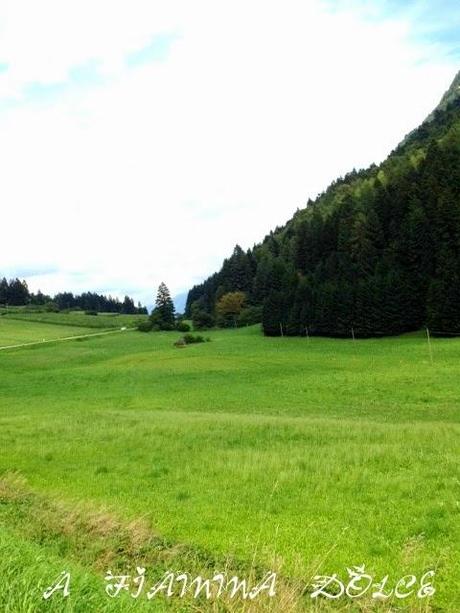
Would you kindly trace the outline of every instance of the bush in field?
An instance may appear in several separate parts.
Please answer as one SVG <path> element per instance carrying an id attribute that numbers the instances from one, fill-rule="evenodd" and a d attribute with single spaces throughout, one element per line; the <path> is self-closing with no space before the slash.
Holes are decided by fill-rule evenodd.
<path id="1" fill-rule="evenodd" d="M 183 321 L 179 322 L 178 322 L 176 326 L 176 330 L 180 332 L 189 332 L 191 329 L 190 325 Z"/>
<path id="2" fill-rule="evenodd" d="M 200 335 L 194 335 L 189 333 L 184 335 L 183 338 L 186 344 L 202 343 L 210 340 L 209 338 L 207 339 Z"/>
<path id="3" fill-rule="evenodd" d="M 149 332 L 152 330 L 153 326 L 152 322 L 149 320 L 145 321 L 142 321 L 138 323 L 137 327 L 138 331 L 145 332 Z"/>
<path id="4" fill-rule="evenodd" d="M 94 310 L 86 310 L 85 313 L 85 315 L 93 316 L 97 316 L 98 314 L 98 312 Z"/>

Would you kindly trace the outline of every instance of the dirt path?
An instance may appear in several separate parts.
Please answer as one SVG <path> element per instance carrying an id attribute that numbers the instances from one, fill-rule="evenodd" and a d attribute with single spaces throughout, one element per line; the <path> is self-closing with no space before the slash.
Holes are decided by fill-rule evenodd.
<path id="1" fill-rule="evenodd" d="M 93 333 L 82 335 L 78 335 L 66 337 L 62 337 L 48 340 L 44 339 L 41 341 L 36 341 L 18 344 L 13 345 L 1 346 L 0 351 L 10 349 L 44 344 L 65 341 L 98 336 L 123 332 L 128 331 L 134 328 L 126 328 L 124 329 L 114 329 L 102 332 Z"/>

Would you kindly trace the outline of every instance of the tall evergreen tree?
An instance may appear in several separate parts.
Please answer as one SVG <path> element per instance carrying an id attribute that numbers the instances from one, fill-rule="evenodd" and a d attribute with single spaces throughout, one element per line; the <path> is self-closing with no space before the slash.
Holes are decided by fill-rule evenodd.
<path id="1" fill-rule="evenodd" d="M 155 307 L 151 315 L 151 320 L 154 325 L 163 330 L 169 330 L 174 328 L 175 322 L 175 308 L 167 286 L 162 282 L 158 289 L 155 303 Z"/>

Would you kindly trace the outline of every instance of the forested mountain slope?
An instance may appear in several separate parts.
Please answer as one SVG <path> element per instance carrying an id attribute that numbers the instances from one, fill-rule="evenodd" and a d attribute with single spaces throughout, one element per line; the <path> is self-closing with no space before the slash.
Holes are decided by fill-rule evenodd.
<path id="1" fill-rule="evenodd" d="M 356 336 L 363 337 L 396 334 L 428 326 L 433 333 L 444 334 L 460 333 L 460 72 L 438 107 L 419 128 L 412 132 L 381 165 L 351 173 L 336 181 L 313 202 L 297 212 L 287 224 L 266 236 L 262 243 L 245 252 L 237 246 L 218 272 L 190 290 L 187 301 L 187 315 L 200 310 L 214 315 L 216 301 L 227 292 L 239 290 L 246 294 L 247 304 L 261 307 L 261 318 L 265 334 Z"/>

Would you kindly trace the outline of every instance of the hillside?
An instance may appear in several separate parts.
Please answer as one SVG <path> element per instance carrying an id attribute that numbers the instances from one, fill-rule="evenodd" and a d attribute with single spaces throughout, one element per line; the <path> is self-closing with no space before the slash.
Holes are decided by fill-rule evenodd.
<path id="1" fill-rule="evenodd" d="M 216 301 L 228 291 L 245 292 L 248 311 L 260 313 L 265 334 L 351 336 L 369 337 L 396 334 L 428 326 L 434 334 L 460 334 L 460 156 L 460 72 L 438 106 L 422 125 L 406 137 L 381 165 L 350 173 L 336 181 L 283 226 L 270 233 L 260 244 L 245 252 L 237 246 L 218 272 L 189 291 L 186 310 L 188 316 L 203 311 L 214 317 Z"/>

